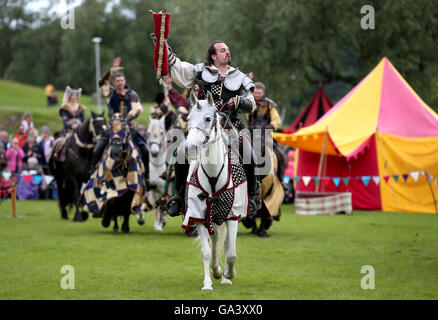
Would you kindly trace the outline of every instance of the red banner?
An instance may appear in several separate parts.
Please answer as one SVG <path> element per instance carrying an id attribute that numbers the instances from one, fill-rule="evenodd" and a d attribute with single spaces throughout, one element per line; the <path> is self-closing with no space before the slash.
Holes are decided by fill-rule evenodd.
<path id="1" fill-rule="evenodd" d="M 169 34 L 169 28 L 170 14 L 166 13 L 153 13 L 154 25 L 154 32 L 156 39 L 154 54 L 154 68 L 158 78 L 159 78 L 168 74 L 168 52 L 166 39 L 168 38 Z"/>

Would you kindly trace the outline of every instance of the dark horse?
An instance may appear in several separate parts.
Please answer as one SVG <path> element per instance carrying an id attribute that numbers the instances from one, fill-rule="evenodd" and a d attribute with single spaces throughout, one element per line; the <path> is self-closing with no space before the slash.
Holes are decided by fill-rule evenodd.
<path id="1" fill-rule="evenodd" d="M 106 228 L 110 225 L 111 220 L 114 220 L 114 231 L 118 232 L 118 225 L 117 220 L 118 216 L 123 216 L 122 231 L 129 234 L 129 218 L 132 211 L 139 212 L 145 200 L 145 192 L 144 169 L 140 153 L 131 140 L 131 134 L 128 124 L 117 113 L 113 115 L 111 122 L 112 132 L 110 138 L 109 148 L 105 157 L 104 154 L 105 168 L 105 172 L 112 175 L 112 180 L 106 181 L 106 188 L 117 191 L 118 196 L 112 197 L 106 203 L 102 221 L 102 226 Z M 136 192 L 141 196 L 136 198 L 141 200 L 137 204 L 136 209 L 132 209 L 132 204 L 135 199 Z M 133 181 L 131 180 L 133 176 L 138 177 L 134 181 L 137 185 L 136 190 L 132 189 Z M 117 181 L 113 178 L 117 177 Z"/>
<path id="2" fill-rule="evenodd" d="M 265 161 L 256 165 L 269 168 L 269 174 L 260 176 L 262 200 L 262 206 L 257 212 L 256 217 L 248 217 L 242 221 L 245 227 L 252 228 L 252 233 L 262 237 L 268 237 L 267 231 L 274 220 L 279 220 L 281 213 L 279 207 L 283 200 L 284 196 L 284 191 L 281 183 L 285 168 L 285 158 L 281 149 L 271 137 L 266 137 L 265 130 L 270 128 L 265 117 L 259 115 L 253 118 L 249 124 L 252 140 L 258 142 L 260 148 L 255 148 L 256 153 L 259 158 Z M 257 228 L 256 218 L 260 218 L 261 222 L 259 227 Z M 265 139 L 270 139 L 269 144 Z M 269 210 L 273 211 L 271 214 Z M 281 194 L 283 192 L 283 198 Z"/>
<path id="3" fill-rule="evenodd" d="M 83 182 L 87 182 L 90 176 L 92 151 L 97 140 L 101 134 L 106 128 L 106 121 L 104 115 L 92 112 L 91 117 L 86 119 L 76 131 L 71 134 L 66 136 L 64 144 L 57 140 L 54 145 L 49 161 L 49 166 L 51 171 L 55 177 L 59 194 L 59 205 L 61 212 L 61 217 L 68 220 L 68 213 L 65 207 L 75 205 L 75 212 L 74 221 L 85 221 L 88 217 L 88 213 L 80 212 L 78 203 L 80 196 L 80 190 Z M 61 157 L 66 159 L 61 159 L 59 154 L 63 154 Z M 64 147 L 64 151 L 59 149 Z"/>

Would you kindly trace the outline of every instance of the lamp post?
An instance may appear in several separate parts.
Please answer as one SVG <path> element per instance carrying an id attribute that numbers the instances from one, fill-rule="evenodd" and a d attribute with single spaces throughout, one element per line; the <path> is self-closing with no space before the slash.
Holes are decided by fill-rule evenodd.
<path id="1" fill-rule="evenodd" d="M 100 69 L 100 49 L 99 45 L 102 40 L 103 39 L 99 37 L 95 37 L 91 39 L 93 40 L 92 41 L 95 45 L 95 55 L 96 75 L 96 91 L 97 103 L 98 111 L 100 114 L 101 110 L 101 96 L 98 83 L 100 76 L 101 72 Z"/>

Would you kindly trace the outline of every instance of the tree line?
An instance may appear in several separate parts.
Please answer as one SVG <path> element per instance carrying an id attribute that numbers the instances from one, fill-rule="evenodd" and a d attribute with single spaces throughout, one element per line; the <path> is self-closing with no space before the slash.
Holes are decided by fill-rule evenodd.
<path id="1" fill-rule="evenodd" d="M 74 11 L 74 29 L 61 29 L 59 16 L 49 15 L 47 11 L 29 12 L 25 10 L 26 0 L 0 1 L 0 77 L 41 86 L 51 82 L 60 90 L 67 84 L 76 87 L 82 86 L 85 93 L 90 94 L 95 91 L 95 69 L 93 36 L 103 38 L 100 49 L 102 73 L 109 67 L 114 56 L 121 56 L 128 83 L 144 101 L 151 101 L 160 89 L 153 70 L 153 43 L 149 36 L 153 31 L 152 15 L 148 10 L 158 11 L 164 8 L 171 14 L 169 44 L 179 58 L 194 63 L 203 62 L 208 43 L 218 39 L 224 40 L 230 48 L 233 64 L 245 72 L 254 72 L 255 80 L 265 83 L 268 96 L 287 109 L 287 122 L 291 121 L 320 85 L 336 102 L 364 77 L 386 55 L 413 88 L 433 109 L 438 110 L 438 66 L 437 62 L 438 42 L 438 9 L 432 0 L 331 0 L 238 0 L 234 1 L 200 0 L 166 0 L 160 1 L 140 0 L 84 0 Z M 361 29 L 361 7 L 371 5 L 375 12 L 375 29 Z"/>

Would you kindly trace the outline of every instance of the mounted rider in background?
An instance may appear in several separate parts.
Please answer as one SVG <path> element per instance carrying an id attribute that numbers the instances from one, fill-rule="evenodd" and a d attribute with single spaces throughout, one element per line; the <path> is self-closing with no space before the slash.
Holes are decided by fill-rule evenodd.
<path id="1" fill-rule="evenodd" d="M 102 94 L 106 99 L 110 120 L 114 113 L 120 113 L 125 120 L 129 123 L 140 115 L 143 110 L 138 94 L 127 86 L 124 74 L 119 71 L 124 68 L 120 66 L 121 58 L 118 57 L 114 59 L 112 67 L 107 71 L 99 81 L 99 85 Z M 148 154 L 146 139 L 134 129 L 131 128 L 131 134 L 132 140 L 136 146 L 140 149 L 145 170 L 145 178 L 147 182 L 148 176 L 149 161 Z M 93 151 L 92 162 L 92 167 L 94 168 L 102 156 L 104 149 L 109 143 L 111 128 L 109 128 L 103 132 Z M 113 86 L 110 85 L 110 80 L 113 75 Z"/>

